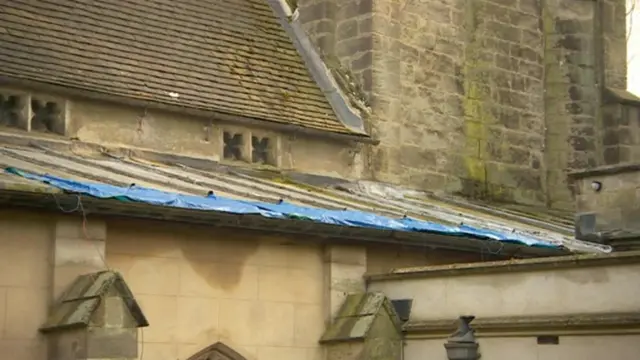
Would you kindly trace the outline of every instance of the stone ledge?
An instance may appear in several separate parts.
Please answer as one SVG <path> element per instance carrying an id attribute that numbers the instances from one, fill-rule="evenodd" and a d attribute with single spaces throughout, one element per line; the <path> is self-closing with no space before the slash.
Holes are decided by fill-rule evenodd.
<path id="1" fill-rule="evenodd" d="M 571 172 L 567 174 L 568 178 L 571 180 L 578 180 L 591 177 L 600 176 L 614 175 L 623 173 L 636 172 L 640 172 L 640 163 L 633 163 L 629 164 L 612 165 L 599 167 L 593 169 L 582 171 Z"/>
<path id="2" fill-rule="evenodd" d="M 621 89 L 605 87 L 603 95 L 603 100 L 605 104 L 620 104 L 629 105 L 633 106 L 640 107 L 640 98 L 627 90 Z"/>
<path id="3" fill-rule="evenodd" d="M 418 267 L 395 269 L 387 273 L 365 275 L 367 281 L 383 281 L 416 278 L 434 278 L 438 277 L 501 273 L 554 270 L 562 269 L 631 264 L 640 264 L 640 251 L 629 251 L 602 255 L 598 254 L 576 255 L 514 260 L 485 262 L 456 264 L 437 266 Z"/>
<path id="4" fill-rule="evenodd" d="M 640 333 L 640 311 L 631 313 L 602 313 L 561 315 L 504 317 L 486 318 L 475 319 L 472 324 L 478 337 L 540 336 L 557 335 L 593 335 L 616 334 L 635 334 Z M 405 325 L 403 329 L 408 339 L 445 338 L 456 330 L 455 320 L 430 320 L 410 322 Z"/>

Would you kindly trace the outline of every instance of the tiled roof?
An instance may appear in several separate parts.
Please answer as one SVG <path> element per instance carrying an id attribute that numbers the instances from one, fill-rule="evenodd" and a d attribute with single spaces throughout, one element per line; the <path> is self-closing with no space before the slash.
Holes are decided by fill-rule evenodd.
<path id="1" fill-rule="evenodd" d="M 86 182 L 98 182 L 127 187 L 131 184 L 166 191 L 205 196 L 211 190 L 217 196 L 235 199 L 276 203 L 282 199 L 291 204 L 336 210 L 351 209 L 397 218 L 405 216 L 450 225 L 462 224 L 504 233 L 516 233 L 537 238 L 579 252 L 610 252 L 610 247 L 578 241 L 573 236 L 573 226 L 563 221 L 542 220 L 519 212 L 466 203 L 461 200 L 456 202 L 417 192 L 404 192 L 382 184 L 362 182 L 351 183 L 343 180 L 322 178 L 293 173 L 285 174 L 230 167 L 196 161 L 164 159 L 141 153 L 134 157 L 119 158 L 98 154 L 79 155 L 75 152 L 62 149 L 24 147 L 20 146 L 0 146 L 0 167 L 9 167 L 38 174 L 46 174 Z M 0 172 L 0 192 L 5 194 L 24 189 L 29 191 L 52 192 L 57 191 L 41 183 Z M 452 245 L 456 242 L 448 237 L 440 245 Z M 500 249 L 516 245 L 505 243 L 495 245 Z M 480 248 L 491 242 L 476 242 Z M 525 251 L 540 251 L 544 250 L 526 249 Z"/>
<path id="2" fill-rule="evenodd" d="M 160 0 L 12 0 L 1 5 L 0 10 L 0 75 L 20 79 L 200 110 L 221 112 L 233 115 L 339 133 L 352 133 L 337 118 L 325 95 L 314 81 L 288 35 L 266 0 L 184 1 Z"/>

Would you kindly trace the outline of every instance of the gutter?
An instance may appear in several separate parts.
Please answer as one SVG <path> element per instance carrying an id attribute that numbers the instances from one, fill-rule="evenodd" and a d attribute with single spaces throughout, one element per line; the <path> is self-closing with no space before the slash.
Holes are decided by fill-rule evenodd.
<path id="1" fill-rule="evenodd" d="M 279 21 L 292 40 L 295 47 L 303 59 L 308 70 L 315 81 L 322 90 L 335 113 L 337 118 L 348 128 L 355 133 L 362 135 L 368 135 L 366 131 L 364 122 L 360 114 L 349 105 L 348 97 L 341 90 L 329 69 L 319 55 L 303 28 L 299 18 L 299 13 L 297 9 L 292 10 L 286 0 L 267 0 L 278 17 Z"/>
<path id="2" fill-rule="evenodd" d="M 60 213 L 63 209 L 75 209 L 82 204 L 80 213 L 113 217 L 120 217 L 177 222 L 180 223 L 256 231 L 260 234 L 270 233 L 289 234 L 294 239 L 320 243 L 336 243 L 344 245 L 356 245 L 377 244 L 419 249 L 442 249 L 461 252 L 485 254 L 497 258 L 532 258 L 566 255 L 570 253 L 565 249 L 530 247 L 523 245 L 445 235 L 349 227 L 327 224 L 320 224 L 302 220 L 265 218 L 259 215 L 248 215 L 230 214 L 221 212 L 174 208 L 131 202 L 124 202 L 112 199 L 102 199 L 68 193 L 39 184 L 2 181 L 0 185 L 0 206 L 7 206 L 15 208 L 36 209 Z"/>

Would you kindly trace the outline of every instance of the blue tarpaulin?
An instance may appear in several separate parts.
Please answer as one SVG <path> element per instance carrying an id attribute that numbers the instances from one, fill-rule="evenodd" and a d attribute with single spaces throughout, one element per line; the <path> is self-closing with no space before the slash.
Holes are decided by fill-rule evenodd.
<path id="1" fill-rule="evenodd" d="M 557 245 L 529 236 L 514 232 L 507 233 L 473 227 L 462 224 L 455 226 L 441 224 L 406 217 L 400 219 L 387 217 L 365 212 L 350 210 L 332 210 L 294 205 L 282 201 L 278 204 L 230 199 L 216 196 L 212 194 L 205 196 L 187 195 L 157 190 L 133 185 L 129 187 L 122 187 L 99 183 L 81 182 L 49 175 L 39 175 L 27 172 L 14 168 L 5 168 L 5 172 L 20 176 L 24 178 L 41 182 L 68 192 L 87 195 L 98 198 L 138 202 L 161 206 L 239 214 L 253 214 L 271 218 L 294 219 L 301 219 L 326 224 L 397 231 L 421 232 L 455 236 L 460 236 L 516 243 L 532 246 L 557 248 Z"/>

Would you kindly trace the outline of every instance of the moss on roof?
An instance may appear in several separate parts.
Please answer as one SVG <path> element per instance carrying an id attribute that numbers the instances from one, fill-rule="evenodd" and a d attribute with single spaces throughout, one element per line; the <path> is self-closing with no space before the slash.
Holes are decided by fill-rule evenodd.
<path id="1" fill-rule="evenodd" d="M 152 102 L 204 111 L 208 111 L 344 134 L 354 134 L 336 116 L 326 96 L 315 81 L 267 0 L 184 1 L 156 0 L 116 2 L 109 0 L 42 0 L 38 1 L 11 1 L 3 5 L 0 20 L 5 31 L 0 33 L 0 46 L 3 50 L 0 60 L 0 74 L 10 78 L 54 85 L 113 96 Z"/>

